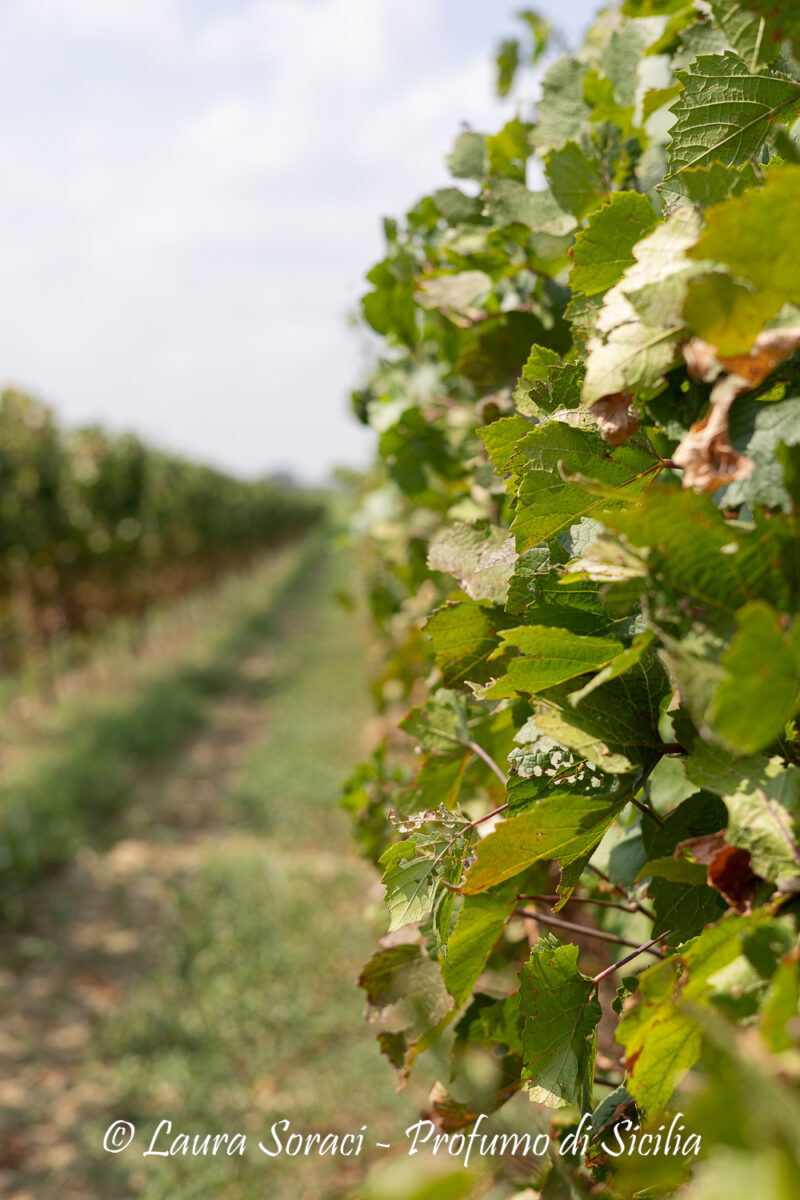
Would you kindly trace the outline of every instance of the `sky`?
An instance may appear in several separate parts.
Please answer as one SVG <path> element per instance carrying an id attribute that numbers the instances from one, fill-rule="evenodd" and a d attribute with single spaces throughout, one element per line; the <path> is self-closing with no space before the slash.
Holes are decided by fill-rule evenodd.
<path id="1" fill-rule="evenodd" d="M 132 429 L 157 444 L 250 478 L 282 469 L 307 482 L 322 481 L 335 464 L 361 465 L 368 459 L 373 438 L 349 416 L 348 396 L 365 369 L 365 339 L 348 327 L 366 271 L 382 252 L 381 217 L 400 214 L 420 196 L 448 182 L 443 159 L 462 123 L 492 131 L 514 112 L 513 103 L 493 99 L 491 54 L 500 38 L 514 33 L 517 4 L 500 0 L 2 0 L 0 17 L 0 253 L 5 282 L 0 292 L 0 385 L 18 386 L 47 401 L 67 425 L 99 421 L 113 430 Z M 575 41 L 597 6 L 594 0 L 541 0 L 536 7 Z"/>

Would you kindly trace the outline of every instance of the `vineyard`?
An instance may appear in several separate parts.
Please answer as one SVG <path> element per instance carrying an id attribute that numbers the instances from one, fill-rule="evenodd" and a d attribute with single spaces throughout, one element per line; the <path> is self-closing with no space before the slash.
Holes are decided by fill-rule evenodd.
<path id="1" fill-rule="evenodd" d="M 95 633 L 116 616 L 140 618 L 153 606 L 198 585 L 309 528 L 320 516 L 320 506 L 303 494 L 268 483 L 244 483 L 213 470 L 152 449 L 132 435 L 112 436 L 98 427 L 64 432 L 47 406 L 19 392 L 7 389 L 0 398 L 0 665 L 15 666 L 37 649 L 41 652 L 66 634 Z"/>
<path id="2" fill-rule="evenodd" d="M 792 131 L 800 115 L 800 19 L 789 0 L 629 0 L 600 14 L 577 54 L 553 55 L 550 28 L 531 12 L 497 54 L 497 91 L 517 98 L 517 115 L 497 132 L 461 131 L 447 162 L 455 183 L 424 198 L 401 220 L 385 220 L 386 256 L 369 272 L 362 316 L 383 341 L 377 366 L 352 398 L 357 417 L 375 431 L 378 451 L 355 520 L 363 579 L 378 643 L 372 685 L 386 737 L 345 786 L 359 847 L 383 872 L 388 930 L 359 978 L 384 1054 L 404 1083 L 432 1062 L 437 1076 L 425 1112 L 427 1139 L 461 1160 L 473 1134 L 503 1127 L 549 1138 L 551 1154 L 485 1160 L 490 1176 L 446 1195 L 480 1195 L 504 1179 L 533 1197 L 796 1197 L 800 1166 L 800 955 L 797 924 L 800 889 L 800 659 L 798 506 L 800 502 L 800 151 Z M 548 64 L 535 107 L 525 96 L 533 64 Z"/>

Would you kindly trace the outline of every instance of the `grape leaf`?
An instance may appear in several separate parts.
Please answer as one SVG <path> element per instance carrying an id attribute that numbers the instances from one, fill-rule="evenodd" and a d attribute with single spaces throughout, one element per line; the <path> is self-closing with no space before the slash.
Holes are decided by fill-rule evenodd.
<path id="1" fill-rule="evenodd" d="M 485 693 L 486 699 L 497 699 L 511 696 L 518 692 L 532 694 L 604 666 L 618 656 L 623 649 L 622 643 L 609 639 L 583 637 L 567 630 L 548 626 L 524 626 L 503 631 L 500 636 L 504 646 L 516 647 L 522 655 L 508 659 L 506 671 Z"/>
<path id="2" fill-rule="evenodd" d="M 546 159 L 545 174 L 553 194 L 561 208 L 570 212 L 580 220 L 597 207 L 611 190 L 612 180 L 598 156 L 588 154 L 575 141 L 569 140 L 564 146 L 549 153 Z"/>
<path id="3" fill-rule="evenodd" d="M 487 139 L 485 134 L 470 131 L 466 131 L 459 134 L 453 148 L 446 161 L 451 174 L 456 178 L 482 179 L 488 169 Z"/>
<path id="4" fill-rule="evenodd" d="M 792 396 L 770 403 L 742 398 L 733 406 L 729 421 L 729 434 L 732 447 L 754 462 L 754 470 L 747 479 L 730 484 L 726 492 L 726 502 L 733 506 L 745 502 L 751 505 L 758 503 L 791 511 L 791 498 L 784 481 L 782 465 L 777 458 L 777 445 L 795 446 L 800 444 L 800 396 Z"/>
<path id="5" fill-rule="evenodd" d="M 585 227 L 577 234 L 572 253 L 572 266 L 569 278 L 570 288 L 589 296 L 606 291 L 619 281 L 626 269 L 636 261 L 633 250 L 637 242 L 652 231 L 657 221 L 656 213 L 646 197 L 634 192 L 616 192 L 607 201 L 594 211 Z"/>
<path id="6" fill-rule="evenodd" d="M 764 36 L 765 31 L 761 26 L 761 21 L 747 0 L 711 0 L 711 7 L 716 24 L 720 27 L 732 49 L 754 70 L 760 62 L 770 62 L 776 58 L 781 46 L 768 36 Z"/>
<path id="7" fill-rule="evenodd" d="M 512 461 L 519 473 L 518 503 L 512 529 L 516 537 L 517 550 L 521 552 L 562 531 L 583 517 L 608 504 L 609 500 L 588 494 L 579 483 L 565 483 L 558 475 L 559 468 L 574 474 L 600 481 L 618 494 L 619 499 L 610 503 L 620 503 L 624 496 L 643 490 L 652 479 L 654 464 L 652 456 L 644 450 L 624 445 L 609 455 L 607 444 L 596 434 L 570 426 L 562 422 L 551 421 L 527 434 L 517 445 L 517 453 Z"/>
<path id="8" fill-rule="evenodd" d="M 489 600 L 502 605 L 506 597 L 508 584 L 516 557 L 513 540 L 506 530 L 496 527 L 481 529 L 472 528 L 460 522 L 456 522 L 440 531 L 431 543 L 428 554 L 428 564 L 431 570 L 446 572 L 456 578 L 472 600 Z"/>
<path id="9" fill-rule="evenodd" d="M 678 338 L 684 326 L 683 307 L 688 279 L 698 271 L 685 256 L 696 240 L 700 220 L 694 208 L 687 205 L 679 209 L 633 246 L 634 264 L 626 269 L 621 280 L 608 291 L 589 340 L 583 402 L 590 405 L 606 396 L 655 388 L 663 383 L 665 374 L 677 361 Z"/>
<path id="10" fill-rule="evenodd" d="M 764 325 L 777 314 L 784 304 L 800 300 L 800 285 L 790 241 L 800 216 L 800 166 L 788 165 L 770 169 L 763 187 L 746 191 L 706 210 L 706 227 L 694 246 L 687 251 L 690 258 L 711 260 L 726 267 L 731 275 L 746 282 L 747 288 L 725 277 L 713 277 L 717 293 L 712 304 L 708 292 L 711 282 L 693 284 L 687 297 L 686 312 L 699 336 L 718 345 L 725 355 L 747 352 Z M 718 336 L 722 324 L 727 327 L 722 337 Z"/>
<path id="11" fill-rule="evenodd" d="M 794 624 L 788 627 L 779 613 L 765 601 L 759 600 L 743 607 L 736 614 L 737 631 L 729 648 L 719 661 L 726 673 L 717 687 L 707 717 L 715 732 L 739 753 L 753 755 L 780 737 L 786 724 L 800 707 L 800 625 Z"/>
<path id="12" fill-rule="evenodd" d="M 524 1019 L 522 1038 L 524 1083 L 532 1101 L 556 1108 L 563 1107 L 591 1094 L 596 1054 L 597 1027 L 602 1014 L 593 980 L 583 975 L 577 968 L 578 947 L 547 940 L 533 949 L 529 960 L 520 971 L 520 1012 Z"/>
<path id="13" fill-rule="evenodd" d="M 736 759 L 727 751 L 698 741 L 686 763 L 687 775 L 705 789 L 720 795 L 729 814 L 726 841 L 751 852 L 754 870 L 765 879 L 775 882 L 782 878 L 791 879 L 800 876 L 797 821 L 800 816 L 800 770 L 795 766 L 786 764 L 779 758 L 768 759 L 764 757 Z"/>
<path id="14" fill-rule="evenodd" d="M 548 70 L 542 82 L 542 95 L 538 107 L 536 124 L 533 134 L 533 141 L 540 151 L 561 147 L 578 133 L 590 118 L 591 110 L 584 100 L 584 81 L 587 70 L 586 66 L 576 58 L 565 55 L 555 61 Z"/>
<path id="15" fill-rule="evenodd" d="M 486 661 L 498 646 L 497 628 L 508 621 L 503 614 L 481 607 L 475 603 L 462 601 L 448 604 L 436 610 L 425 625 L 425 631 L 432 640 L 436 662 L 448 687 L 454 687 L 467 681 L 479 683 L 492 678 L 492 671 Z"/>
<path id="16" fill-rule="evenodd" d="M 533 809 L 502 822 L 475 846 L 475 862 L 469 869 L 460 890 L 468 896 L 488 889 L 513 877 L 534 863 L 544 859 L 558 859 L 563 865 L 573 862 L 598 843 L 624 804 L 624 798 L 570 793 L 566 791 L 546 796 Z"/>
<path id="17" fill-rule="evenodd" d="M 576 226 L 575 217 L 561 207 L 551 190 L 531 191 L 522 183 L 511 179 L 493 179 L 484 196 L 485 212 L 498 226 L 516 223 L 527 225 L 534 231 L 561 238 L 570 233 Z"/>
<path id="18" fill-rule="evenodd" d="M 657 761 L 662 744 L 658 730 L 663 708 L 671 693 L 671 687 L 661 664 L 653 654 L 643 658 L 623 674 L 600 685 L 576 704 L 572 703 L 573 686 L 568 683 L 551 688 L 540 694 L 534 704 L 536 721 L 541 730 L 607 772 L 622 773 L 635 770 L 638 765 L 648 770 Z"/>
<path id="19" fill-rule="evenodd" d="M 445 986 L 454 999 L 456 1005 L 460 1006 L 471 993 L 516 903 L 517 886 L 506 884 L 476 895 L 466 897 L 446 945 L 446 953 L 441 968 Z"/>
<path id="20" fill-rule="evenodd" d="M 759 179 L 752 164 L 748 162 L 735 169 L 726 166 L 720 160 L 714 160 L 711 164 L 685 168 L 678 177 L 671 182 L 671 186 L 688 200 L 702 209 L 708 208 L 759 184 Z"/>
<path id="21" fill-rule="evenodd" d="M 626 1088 L 650 1115 L 663 1110 L 683 1077 L 699 1058 L 702 1045 L 702 1028 L 692 1009 L 709 1009 L 715 992 L 713 977 L 740 955 L 743 935 L 765 924 L 771 914 L 761 911 L 749 918 L 727 917 L 705 931 L 663 962 L 647 969 L 639 976 L 638 1003 L 622 1015 L 615 1038 L 625 1048 L 627 1073 Z"/>
<path id="22" fill-rule="evenodd" d="M 676 119 L 671 131 L 668 181 L 685 169 L 719 160 L 727 166 L 737 166 L 756 155 L 769 131 L 770 125 L 780 113 L 782 121 L 789 122 L 797 113 L 800 102 L 800 83 L 781 75 L 754 73 L 737 54 L 727 51 L 720 55 L 699 55 L 686 70 L 677 72 L 684 89 L 672 109 Z"/>
<path id="23" fill-rule="evenodd" d="M 800 48 L 800 15 L 793 0 L 740 0 L 741 4 L 765 22 L 765 38 L 775 46 L 779 47 L 781 42 L 786 39 L 791 41 L 795 49 Z"/>
<path id="24" fill-rule="evenodd" d="M 517 442 L 531 430 L 531 422 L 520 416 L 512 416 L 499 419 L 480 429 L 479 434 L 486 447 L 490 459 L 497 472 L 502 475 L 506 473 L 506 469 L 514 453 Z"/>
<path id="25" fill-rule="evenodd" d="M 421 948 L 416 942 L 378 950 L 366 963 L 357 984 L 365 991 L 368 1003 L 375 1016 L 379 1016 L 381 1028 L 378 1040 L 382 1050 L 389 1055 L 394 1065 L 407 1070 L 416 1055 L 449 1018 L 453 1008 L 452 999 L 444 988 L 437 963 L 423 955 Z"/>
<path id="26" fill-rule="evenodd" d="M 453 885 L 460 879 L 465 848 L 463 840 L 454 841 L 453 825 L 448 825 L 440 832 L 427 836 L 413 836 L 389 846 L 380 859 L 380 865 L 383 869 L 382 882 L 386 890 L 386 902 L 390 918 L 389 933 L 393 932 L 408 924 L 421 921 L 433 912 L 435 917 L 441 902 L 445 904 L 438 924 L 440 937 L 444 942 L 449 934 L 448 916 L 452 906 L 452 894 L 443 885 L 443 881 Z"/>

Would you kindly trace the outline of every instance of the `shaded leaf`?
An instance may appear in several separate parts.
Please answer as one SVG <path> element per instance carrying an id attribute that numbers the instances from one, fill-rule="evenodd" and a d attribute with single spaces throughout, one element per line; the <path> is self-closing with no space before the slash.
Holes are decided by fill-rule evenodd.
<path id="1" fill-rule="evenodd" d="M 602 1014 L 594 982 L 577 970 L 578 947 L 573 945 L 562 946 L 545 941 L 535 948 L 520 974 L 520 1012 L 524 1019 L 522 1039 L 523 1053 L 523 1081 L 532 1101 L 556 1108 L 578 1101 L 591 1093 L 596 1053 L 596 1031 Z"/>
<path id="2" fill-rule="evenodd" d="M 446 956 L 441 967 L 444 983 L 458 1007 L 467 999 L 484 969 L 491 953 L 516 903 L 516 886 L 506 884 L 479 894 L 466 896 L 446 946 Z"/>

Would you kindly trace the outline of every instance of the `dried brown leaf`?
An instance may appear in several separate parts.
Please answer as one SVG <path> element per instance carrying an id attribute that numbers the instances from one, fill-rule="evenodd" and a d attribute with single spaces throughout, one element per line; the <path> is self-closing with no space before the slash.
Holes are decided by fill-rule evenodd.
<path id="1" fill-rule="evenodd" d="M 752 908 L 752 900 L 761 881 L 752 868 L 750 851 L 730 845 L 725 845 L 714 857 L 708 865 L 708 884 L 717 890 L 735 911 L 741 914 L 749 913 Z"/>
<path id="2" fill-rule="evenodd" d="M 747 387 L 753 387 L 760 383 L 774 368 L 791 355 L 800 343 L 800 324 L 763 330 L 757 337 L 749 354 L 719 358 L 720 362 L 726 370 L 747 381 Z"/>
<path id="3" fill-rule="evenodd" d="M 699 337 L 693 337 L 683 348 L 683 353 L 689 375 L 694 379 L 703 382 L 710 382 L 720 373 L 721 364 L 717 356 L 717 346 Z"/>
<path id="4" fill-rule="evenodd" d="M 724 839 L 724 831 L 715 834 L 686 839 L 678 843 L 673 856 L 681 858 L 683 850 L 688 850 L 695 862 L 707 866 L 707 884 L 716 890 L 736 912 L 742 914 L 751 912 L 753 898 L 762 879 L 753 871 L 750 851 L 730 845 Z"/>
<path id="5" fill-rule="evenodd" d="M 738 375 L 728 375 L 715 386 L 711 394 L 711 407 L 705 417 L 693 425 L 680 443 L 673 456 L 673 462 L 684 470 L 683 486 L 702 492 L 713 492 L 723 484 L 747 478 L 754 468 L 754 462 L 734 449 L 729 441 L 728 416 L 734 400 L 752 385 Z"/>
<path id="6" fill-rule="evenodd" d="M 781 327 L 765 329 L 756 338 L 748 353 L 732 356 L 719 356 L 717 346 L 699 337 L 692 338 L 682 349 L 689 374 L 694 378 L 703 382 L 711 382 L 716 379 L 722 370 L 739 377 L 743 382 L 742 390 L 756 386 L 778 365 L 793 353 L 800 344 L 800 323 Z"/>
<path id="7" fill-rule="evenodd" d="M 621 392 L 606 396 L 591 405 L 590 411 L 604 440 L 613 447 L 619 447 L 639 430 L 640 424 L 637 413 L 631 402 L 632 398 L 629 393 Z"/>

